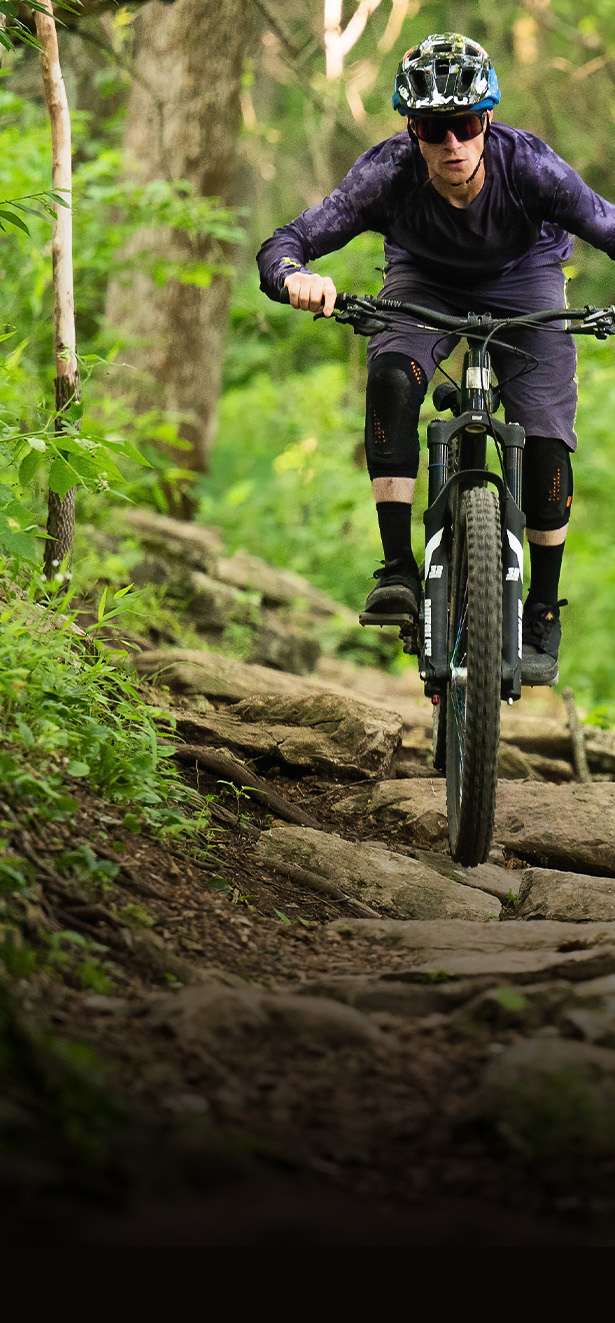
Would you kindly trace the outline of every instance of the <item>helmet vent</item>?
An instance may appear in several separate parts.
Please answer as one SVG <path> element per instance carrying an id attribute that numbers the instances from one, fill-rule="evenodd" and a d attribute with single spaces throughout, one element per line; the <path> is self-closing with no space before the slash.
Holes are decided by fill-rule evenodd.
<path id="1" fill-rule="evenodd" d="M 409 76 L 409 80 L 417 97 L 423 97 L 428 96 L 430 88 L 429 80 L 426 74 L 421 70 L 414 70 Z"/>

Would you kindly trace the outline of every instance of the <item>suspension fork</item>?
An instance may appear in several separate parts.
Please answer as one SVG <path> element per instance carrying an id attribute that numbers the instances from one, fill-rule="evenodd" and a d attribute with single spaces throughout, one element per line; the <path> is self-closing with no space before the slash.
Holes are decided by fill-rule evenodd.
<path id="1" fill-rule="evenodd" d="M 448 464 L 450 442 L 473 417 L 469 411 L 456 420 L 434 419 L 428 426 L 427 435 L 429 458 L 428 481 L 428 506 L 424 514 L 425 534 L 425 583 L 423 645 L 420 657 L 420 672 L 427 696 L 442 695 L 448 679 L 448 612 L 449 608 L 452 508 L 458 499 L 462 486 L 486 480 L 494 484 L 499 491 L 502 528 L 502 699 L 512 702 L 521 696 L 521 632 L 523 573 L 523 533 L 525 518 L 520 508 L 522 463 L 524 432 L 519 424 L 492 424 L 503 451 L 503 478 L 488 472 L 478 453 L 479 436 L 471 437 L 471 451 L 476 438 L 477 448 L 472 457 L 477 466 L 449 475 Z"/>

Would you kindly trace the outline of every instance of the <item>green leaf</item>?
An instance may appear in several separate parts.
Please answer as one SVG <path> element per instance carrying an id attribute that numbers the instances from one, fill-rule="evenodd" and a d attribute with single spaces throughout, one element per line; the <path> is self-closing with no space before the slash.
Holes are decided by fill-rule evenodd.
<path id="1" fill-rule="evenodd" d="M 26 487 L 30 482 L 43 460 L 42 454 L 35 449 L 31 449 L 22 461 L 19 468 L 19 481 L 22 487 Z"/>
<path id="2" fill-rule="evenodd" d="M 88 764 L 82 761 L 76 760 L 71 760 L 68 765 L 67 770 L 68 775 L 78 778 L 87 776 L 90 772 L 90 768 Z"/>
<path id="3" fill-rule="evenodd" d="M 6 511 L 0 511 L 0 548 L 6 555 L 24 560 L 35 564 L 37 558 L 36 536 L 37 532 L 36 528 L 20 528 L 18 521 Z"/>
<path id="4" fill-rule="evenodd" d="M 126 439 L 119 442 L 105 438 L 99 443 L 105 451 L 117 454 L 123 455 L 134 462 L 144 466 L 151 467 L 150 463 L 136 448 L 130 441 Z"/>
<path id="5" fill-rule="evenodd" d="M 0 217 L 18 228 L 30 236 L 30 232 L 26 224 L 16 213 L 5 208 L 0 208 Z"/>
<path id="6" fill-rule="evenodd" d="M 31 215 L 38 219 L 47 220 L 46 215 L 41 211 L 40 207 L 36 208 L 29 206 L 17 201 L 12 201 L 11 206 L 16 209 Z"/>
<path id="7" fill-rule="evenodd" d="M 76 475 L 74 471 L 61 456 L 57 456 L 53 462 L 50 470 L 49 479 L 49 484 L 50 490 L 59 495 L 63 500 L 67 493 L 76 483 Z"/>

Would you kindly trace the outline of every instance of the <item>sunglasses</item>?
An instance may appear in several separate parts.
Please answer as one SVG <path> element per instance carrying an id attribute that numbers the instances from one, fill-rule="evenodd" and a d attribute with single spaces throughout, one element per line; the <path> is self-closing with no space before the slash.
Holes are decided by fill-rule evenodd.
<path id="1" fill-rule="evenodd" d="M 450 129 L 459 143 L 476 138 L 484 130 L 484 115 L 477 113 L 469 113 L 465 115 L 447 116 L 419 117 L 410 121 L 412 130 L 420 141 L 431 144 L 440 144 L 444 141 Z"/>

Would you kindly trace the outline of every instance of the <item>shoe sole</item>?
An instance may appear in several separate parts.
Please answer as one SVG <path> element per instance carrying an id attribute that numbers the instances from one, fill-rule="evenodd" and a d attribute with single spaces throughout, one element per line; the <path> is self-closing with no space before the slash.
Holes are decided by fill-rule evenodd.
<path id="1" fill-rule="evenodd" d="M 552 687 L 558 682 L 559 676 L 558 662 L 554 662 L 551 669 L 543 668 L 542 672 L 538 671 L 534 673 L 522 666 L 521 673 L 521 682 L 524 687 Z"/>
<path id="2" fill-rule="evenodd" d="M 408 612 L 400 612 L 381 611 L 377 612 L 363 612 L 358 616 L 359 622 L 362 626 L 384 626 L 389 625 L 401 628 L 410 625 L 416 627 L 418 623 L 416 615 Z"/>
<path id="3" fill-rule="evenodd" d="M 374 589 L 367 599 L 364 614 L 381 614 L 395 615 L 400 614 L 414 616 L 418 616 L 419 608 L 415 597 L 411 590 L 400 587 L 391 586 Z"/>

